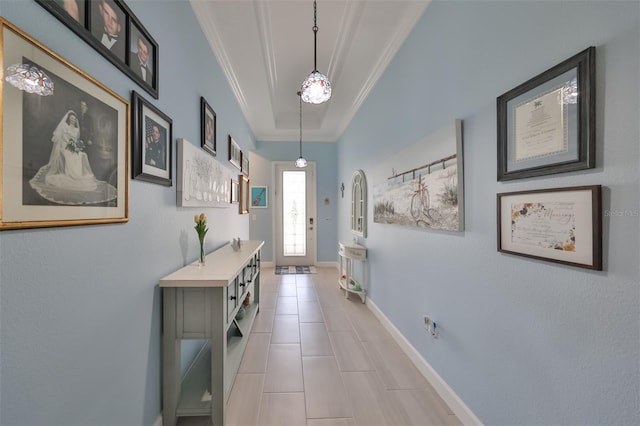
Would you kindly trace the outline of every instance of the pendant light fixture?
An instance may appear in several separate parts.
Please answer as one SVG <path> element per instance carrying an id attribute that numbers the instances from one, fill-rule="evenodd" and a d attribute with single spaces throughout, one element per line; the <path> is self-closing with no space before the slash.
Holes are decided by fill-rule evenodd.
<path id="1" fill-rule="evenodd" d="M 320 104 L 329 100 L 332 92 L 331 85 L 327 77 L 317 70 L 317 33 L 318 29 L 317 22 L 317 5 L 315 0 L 314 1 L 314 25 L 312 29 L 314 33 L 314 69 L 303 82 L 301 88 L 302 95 L 301 96 L 302 101 L 313 104 Z"/>
<path id="2" fill-rule="evenodd" d="M 297 94 L 300 98 L 299 105 L 299 118 L 300 116 L 299 125 L 300 133 L 299 146 L 299 150 L 300 154 L 299 158 L 295 162 L 295 166 L 298 168 L 303 168 L 307 166 L 307 161 L 302 155 L 302 92 L 298 91 Z"/>
<path id="3" fill-rule="evenodd" d="M 26 63 L 18 63 L 7 67 L 5 80 L 19 89 L 33 94 L 34 93 L 41 96 L 48 96 L 53 94 L 54 90 L 54 82 L 48 77 L 46 73 L 37 67 Z"/>

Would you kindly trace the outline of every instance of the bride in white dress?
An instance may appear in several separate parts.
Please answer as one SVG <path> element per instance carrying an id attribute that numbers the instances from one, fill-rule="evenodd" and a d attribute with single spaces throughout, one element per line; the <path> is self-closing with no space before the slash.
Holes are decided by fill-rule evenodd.
<path id="1" fill-rule="evenodd" d="M 46 199 L 61 204 L 92 204 L 104 202 L 114 199 L 118 191 L 110 184 L 97 180 L 92 171 L 85 151 L 87 147 L 81 139 L 80 130 L 77 115 L 73 110 L 69 110 L 62 118 L 53 133 L 51 141 L 53 144 L 49 161 L 30 181 L 31 186 L 42 196 Z"/>

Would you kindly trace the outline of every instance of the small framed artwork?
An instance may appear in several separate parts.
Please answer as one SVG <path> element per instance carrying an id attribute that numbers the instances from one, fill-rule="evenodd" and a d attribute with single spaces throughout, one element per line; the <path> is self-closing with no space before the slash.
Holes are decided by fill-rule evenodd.
<path id="1" fill-rule="evenodd" d="M 4 19 L 0 18 L 2 45 L 0 55 L 4 68 L 3 83 L 0 87 L 2 102 L 2 133 L 0 141 L 0 230 L 97 224 L 128 221 L 129 104 L 126 100 Z M 36 85 L 24 80 L 25 75 L 38 78 Z"/>
<path id="2" fill-rule="evenodd" d="M 176 140 L 177 146 L 177 207 L 207 207 L 226 208 L 230 207 L 232 174 L 227 167 L 220 163 L 217 159 L 200 149 L 197 144 L 193 144 L 184 139 L 180 138 Z"/>
<path id="3" fill-rule="evenodd" d="M 243 152 L 241 152 L 241 171 L 244 175 L 249 176 L 249 156 Z"/>
<path id="4" fill-rule="evenodd" d="M 172 186 L 172 120 L 166 115 L 144 99 L 133 90 L 132 95 L 132 175 L 134 179 L 150 182 L 167 186 Z"/>
<path id="5" fill-rule="evenodd" d="M 250 195 L 249 178 L 242 174 L 238 176 L 239 186 L 239 214 L 248 214 L 250 209 Z"/>
<path id="6" fill-rule="evenodd" d="M 595 166 L 595 47 L 590 47 L 585 50 L 513 89 L 497 98 L 498 136 L 497 180 L 502 181 L 587 169 Z"/>
<path id="7" fill-rule="evenodd" d="M 231 192 L 230 203 L 233 204 L 237 204 L 239 201 L 239 182 L 236 180 L 231 179 Z"/>
<path id="8" fill-rule="evenodd" d="M 251 208 L 268 208 L 268 201 L 267 186 L 251 186 Z"/>
<path id="9" fill-rule="evenodd" d="M 602 271 L 602 240 L 601 185 L 596 185 L 503 193 L 497 194 L 498 230 L 498 251 L 573 266 Z"/>
<path id="10" fill-rule="evenodd" d="M 242 153 L 240 147 L 230 134 L 228 137 L 228 158 L 229 162 L 233 165 L 239 170 L 241 170 Z"/>
<path id="11" fill-rule="evenodd" d="M 85 28 L 87 21 L 87 15 L 86 0 L 37 0 L 39 3 L 66 25 L 71 28 L 79 27 L 81 29 Z"/>
<path id="12" fill-rule="evenodd" d="M 201 147 L 214 156 L 216 156 L 216 115 L 214 111 L 204 98 L 205 97 L 201 97 Z"/>

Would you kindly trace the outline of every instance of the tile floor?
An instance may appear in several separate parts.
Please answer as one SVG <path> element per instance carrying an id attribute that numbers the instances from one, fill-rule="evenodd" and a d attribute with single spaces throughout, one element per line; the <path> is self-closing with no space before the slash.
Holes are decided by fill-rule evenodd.
<path id="1" fill-rule="evenodd" d="M 462 424 L 423 377 L 373 314 L 354 294 L 347 300 L 337 284 L 337 270 L 333 268 L 318 268 L 316 274 L 302 275 L 275 275 L 273 267 L 262 269 L 260 311 L 256 318 L 227 406 L 227 426 L 263 425 L 268 426 L 289 426 L 458 425 Z M 208 417 L 181 417 L 177 424 L 181 426 L 210 426 Z"/>

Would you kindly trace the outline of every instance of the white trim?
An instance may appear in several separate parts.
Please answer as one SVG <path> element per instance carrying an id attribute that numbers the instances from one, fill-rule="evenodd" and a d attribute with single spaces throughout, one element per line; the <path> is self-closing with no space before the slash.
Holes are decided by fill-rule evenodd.
<path id="1" fill-rule="evenodd" d="M 275 262 L 269 261 L 261 261 L 261 267 L 268 268 L 274 268 L 275 266 Z"/>
<path id="2" fill-rule="evenodd" d="M 163 413 L 159 414 L 152 426 L 162 426 L 163 424 L 162 414 Z"/>
<path id="3" fill-rule="evenodd" d="M 464 425 L 475 425 L 482 426 L 481 422 L 463 401 L 439 375 L 435 370 L 420 354 L 384 314 L 370 298 L 367 298 L 366 305 L 378 319 L 421 373 L 425 378 L 433 387 L 441 398 L 445 401 L 453 412 Z"/>
<path id="4" fill-rule="evenodd" d="M 328 261 L 326 262 L 316 262 L 316 266 L 319 267 L 332 267 L 337 269 L 338 267 L 338 263 L 334 261 Z"/>

